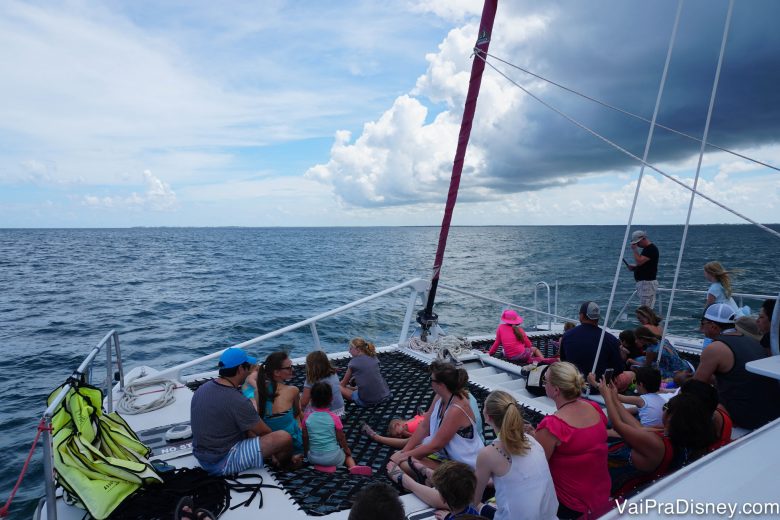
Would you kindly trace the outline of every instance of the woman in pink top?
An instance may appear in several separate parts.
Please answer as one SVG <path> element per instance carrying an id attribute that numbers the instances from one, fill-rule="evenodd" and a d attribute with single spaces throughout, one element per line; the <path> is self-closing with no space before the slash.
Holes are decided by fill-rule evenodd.
<path id="1" fill-rule="evenodd" d="M 597 404 L 580 398 L 585 382 L 575 365 L 567 362 L 559 362 L 550 366 L 545 373 L 545 388 L 547 396 L 555 401 L 557 412 L 544 418 L 537 427 L 535 438 L 543 447 L 548 460 L 559 504 L 558 517 L 563 519 L 598 517 L 610 508 L 609 499 L 611 483 L 608 467 L 607 434 L 607 418 Z"/>
<path id="2" fill-rule="evenodd" d="M 517 312 L 511 309 L 507 309 L 502 313 L 501 322 L 496 331 L 496 339 L 487 354 L 494 355 L 500 345 L 503 347 L 504 356 L 509 360 L 523 362 L 530 362 L 532 357 L 542 358 L 541 352 L 533 346 L 530 340 L 524 331 L 519 325 L 523 323 L 523 318 L 517 314 Z"/>

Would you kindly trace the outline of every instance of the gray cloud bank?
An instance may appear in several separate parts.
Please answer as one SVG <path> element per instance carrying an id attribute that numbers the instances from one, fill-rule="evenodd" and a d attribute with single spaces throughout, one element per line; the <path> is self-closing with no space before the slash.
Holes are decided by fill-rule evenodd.
<path id="1" fill-rule="evenodd" d="M 500 3 L 491 49 L 493 54 L 584 93 L 651 119 L 677 7 L 673 1 L 644 2 L 615 0 L 606 2 Z M 466 58 L 477 26 L 473 19 L 461 28 L 453 30 L 435 55 L 429 56 L 429 68 L 410 97 L 392 107 L 380 120 L 367 125 L 354 142 L 340 137 L 334 146 L 329 163 L 312 168 L 307 175 L 332 185 L 335 194 L 349 205 L 368 207 L 406 204 L 441 200 L 446 192 L 470 64 Z M 464 173 L 462 200 L 485 200 L 508 193 L 530 191 L 571 183 L 584 174 L 614 171 L 632 171 L 638 164 L 534 101 L 487 68 Z M 737 2 L 733 14 L 708 140 L 726 148 L 755 148 L 778 141 L 780 118 L 780 33 L 774 26 L 780 15 L 780 3 L 768 0 Z M 685 4 L 657 122 L 695 136 L 702 137 L 728 4 L 725 0 L 688 0 Z M 636 155 L 642 155 L 649 126 L 576 97 L 493 60 L 494 65 L 539 96 Z M 700 144 L 657 128 L 649 159 L 651 163 L 678 161 L 697 155 Z M 404 106 L 418 114 L 415 123 L 401 116 Z M 438 115 L 418 113 L 431 105 L 440 109 Z"/>

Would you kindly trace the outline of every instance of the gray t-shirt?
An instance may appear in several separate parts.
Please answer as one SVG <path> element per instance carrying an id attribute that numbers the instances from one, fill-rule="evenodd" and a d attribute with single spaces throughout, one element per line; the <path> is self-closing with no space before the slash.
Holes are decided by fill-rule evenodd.
<path id="1" fill-rule="evenodd" d="M 193 435 L 193 454 L 198 460 L 208 464 L 214 464 L 222 460 L 236 443 L 246 438 L 246 432 L 253 428 L 260 420 L 259 416 L 251 402 L 237 389 L 221 385 L 212 380 L 200 386 L 193 395 L 191 403 L 191 427 Z"/>
<path id="2" fill-rule="evenodd" d="M 315 383 L 320 382 L 328 383 L 331 387 L 333 395 L 333 398 L 329 409 L 334 412 L 340 411 L 343 412 L 344 407 L 344 403 L 340 388 L 340 382 L 338 378 L 334 373 L 329 376 L 319 381 L 311 382 L 307 379 L 304 384 L 304 388 L 311 388 Z"/>
<path id="3" fill-rule="evenodd" d="M 374 404 L 380 402 L 390 395 L 390 391 L 388 386 L 381 374 L 379 366 L 379 360 L 375 357 L 363 354 L 353 357 L 347 366 L 352 369 L 352 375 L 355 379 L 357 384 L 360 400 L 367 404 Z"/>

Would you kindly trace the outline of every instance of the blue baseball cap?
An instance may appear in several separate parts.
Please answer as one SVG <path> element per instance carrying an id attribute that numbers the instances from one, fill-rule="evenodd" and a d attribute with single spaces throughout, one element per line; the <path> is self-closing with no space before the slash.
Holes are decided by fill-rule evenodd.
<path id="1" fill-rule="evenodd" d="M 245 351 L 240 348 L 232 347 L 227 349 L 221 354 L 219 364 L 218 363 L 219 368 L 231 368 L 236 367 L 244 363 L 248 363 L 253 364 L 257 363 L 257 359 L 246 354 Z"/>

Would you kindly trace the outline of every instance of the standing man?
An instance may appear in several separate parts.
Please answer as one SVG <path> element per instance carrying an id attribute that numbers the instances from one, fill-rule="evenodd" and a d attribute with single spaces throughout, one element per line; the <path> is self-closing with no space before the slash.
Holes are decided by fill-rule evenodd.
<path id="1" fill-rule="evenodd" d="M 628 264 L 628 269 L 633 272 L 636 283 L 636 290 L 640 301 L 640 305 L 645 305 L 653 309 L 654 306 L 658 283 L 656 278 L 659 258 L 659 251 L 656 245 L 649 240 L 645 231 L 637 230 L 632 233 L 631 246 L 636 264 Z"/>
<path id="2" fill-rule="evenodd" d="M 256 390 L 257 372 L 252 369 L 257 360 L 247 355 L 241 348 L 231 347 L 222 352 L 219 363 L 219 377 L 202 384 L 193 395 L 191 403 L 191 425 L 193 436 L 193 454 L 200 465 L 212 475 L 232 475 L 251 468 L 263 468 L 263 457 L 272 457 L 276 463 L 283 466 L 289 463 L 292 451 L 292 438 L 286 431 L 272 431 L 260 418 L 255 404 L 243 395 L 241 387 L 245 381 Z"/>

